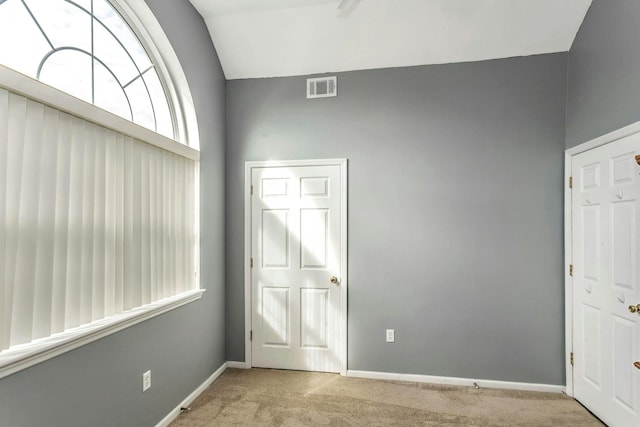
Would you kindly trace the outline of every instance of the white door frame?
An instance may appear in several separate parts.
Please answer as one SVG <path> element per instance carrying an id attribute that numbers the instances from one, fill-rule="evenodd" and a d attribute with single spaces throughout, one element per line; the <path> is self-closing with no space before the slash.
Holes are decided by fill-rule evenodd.
<path id="1" fill-rule="evenodd" d="M 250 333 L 252 322 L 252 305 L 251 268 L 250 264 L 251 256 L 251 199 L 251 177 L 253 168 L 280 167 L 331 166 L 341 166 L 341 189 L 342 193 L 341 206 L 341 239 L 340 243 L 341 249 L 340 267 L 341 313 L 339 322 L 340 344 L 339 356 L 340 360 L 340 374 L 345 376 L 347 372 L 347 289 L 348 285 L 347 264 L 347 239 L 348 233 L 347 198 L 348 163 L 347 159 L 316 159 L 312 160 L 254 161 L 245 161 L 245 225 L 244 229 L 245 239 L 244 247 L 245 279 L 244 293 L 245 297 L 245 368 L 252 368 L 252 357 Z"/>
<path id="2" fill-rule="evenodd" d="M 573 379 L 573 371 L 570 359 L 570 355 L 573 350 L 573 330 L 572 326 L 573 316 L 573 279 L 570 273 L 570 266 L 573 262 L 572 243 L 572 205 L 571 190 L 569 187 L 569 180 L 572 175 L 572 157 L 587 151 L 635 134 L 640 133 L 640 121 L 604 135 L 574 147 L 565 150 L 565 177 L 564 210 L 565 214 L 564 219 L 565 273 L 565 338 L 566 360 L 566 394 L 574 398 Z"/>

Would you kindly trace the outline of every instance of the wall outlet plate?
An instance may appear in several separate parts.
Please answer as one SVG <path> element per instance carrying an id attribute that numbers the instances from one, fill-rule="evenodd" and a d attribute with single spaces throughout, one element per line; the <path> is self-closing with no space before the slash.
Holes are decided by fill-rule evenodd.
<path id="1" fill-rule="evenodd" d="M 387 329 L 386 332 L 386 342 L 391 343 L 395 342 L 395 330 L 393 329 Z"/>
<path id="2" fill-rule="evenodd" d="M 143 373 L 143 392 L 147 391 L 151 386 L 151 371 L 149 370 Z"/>

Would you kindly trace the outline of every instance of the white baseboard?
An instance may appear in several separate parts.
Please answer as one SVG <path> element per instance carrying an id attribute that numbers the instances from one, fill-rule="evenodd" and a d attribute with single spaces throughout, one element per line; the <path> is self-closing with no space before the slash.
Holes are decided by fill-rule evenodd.
<path id="1" fill-rule="evenodd" d="M 249 366 L 248 366 L 246 362 L 228 361 L 225 363 L 227 364 L 227 368 L 244 369 L 248 369 L 251 367 Z"/>
<path id="2" fill-rule="evenodd" d="M 367 371 L 347 370 L 347 377 L 387 380 L 392 380 L 414 382 L 438 384 L 466 386 L 473 386 L 476 384 L 482 388 L 490 388 L 507 389 L 556 393 L 565 393 L 565 387 L 560 385 L 553 385 L 529 383 L 512 382 L 491 380 L 481 380 L 463 378 L 431 376 L 425 375 L 405 374 Z"/>
<path id="3" fill-rule="evenodd" d="M 189 395 L 175 408 L 156 425 L 156 427 L 166 427 L 180 415 L 182 407 L 187 407 L 191 403 L 208 387 L 225 371 L 228 366 L 228 362 L 226 362 L 219 368 L 208 378 Z"/>
<path id="4" fill-rule="evenodd" d="M 482 388 L 513 389 L 513 390 L 534 391 L 556 393 L 565 393 L 565 386 L 555 385 L 487 380 L 480 380 L 452 377 L 445 377 L 411 374 L 390 373 L 369 371 L 347 370 L 346 376 L 350 377 L 359 378 L 415 382 L 437 384 L 465 386 L 471 386 L 477 385 Z M 175 408 L 156 425 L 156 427 L 168 427 L 171 422 L 177 418 L 180 414 L 182 407 L 186 407 L 192 402 L 224 372 L 227 368 L 246 369 L 250 368 L 246 362 L 227 361 L 189 395 Z"/>

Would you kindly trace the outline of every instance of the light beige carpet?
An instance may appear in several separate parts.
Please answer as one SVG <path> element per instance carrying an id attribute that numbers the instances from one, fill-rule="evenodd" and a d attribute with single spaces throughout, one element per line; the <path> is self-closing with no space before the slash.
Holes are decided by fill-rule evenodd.
<path id="1" fill-rule="evenodd" d="M 191 411 L 182 413 L 171 426 L 400 426 L 426 425 L 431 426 L 601 426 L 603 425 L 577 402 L 563 394 L 528 392 L 424 384 L 394 381 L 384 381 L 342 377 L 336 374 L 258 369 L 244 370 L 228 369 L 190 405 Z"/>

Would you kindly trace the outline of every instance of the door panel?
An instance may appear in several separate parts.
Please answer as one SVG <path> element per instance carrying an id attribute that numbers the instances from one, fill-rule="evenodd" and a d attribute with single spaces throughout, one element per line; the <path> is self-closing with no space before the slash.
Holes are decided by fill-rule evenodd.
<path id="1" fill-rule="evenodd" d="M 612 251 L 613 285 L 621 290 L 634 290 L 635 249 L 634 241 L 635 231 L 635 226 L 634 219 L 636 215 L 635 210 L 635 203 L 631 201 L 612 204 Z"/>
<path id="2" fill-rule="evenodd" d="M 583 304 L 583 323 L 584 345 L 582 353 L 584 358 L 584 378 L 590 382 L 591 384 L 599 389 L 601 385 L 601 349 L 600 345 L 601 341 L 600 334 L 601 329 L 600 310 L 594 307 Z"/>
<path id="3" fill-rule="evenodd" d="M 630 311 L 628 307 L 640 303 L 640 295 L 637 291 L 638 276 L 637 261 L 637 249 L 640 238 L 637 232 L 640 219 L 638 207 L 640 188 L 640 169 L 635 160 L 636 153 L 640 153 L 640 137 L 632 136 L 572 157 L 572 169 L 575 183 L 572 195 L 573 258 L 574 270 L 573 284 L 574 377 L 574 396 L 610 426 L 640 426 L 640 371 L 632 364 L 640 359 L 638 320 L 640 315 Z"/>
<path id="4" fill-rule="evenodd" d="M 595 283 L 599 283 L 600 277 L 601 240 L 600 225 L 600 205 L 593 205 L 591 206 L 581 207 L 583 219 L 583 237 L 584 275 L 584 279 Z"/>
<path id="5" fill-rule="evenodd" d="M 263 324 L 262 333 L 263 344 L 269 346 L 289 347 L 290 343 L 290 309 L 289 288 L 279 287 L 268 287 L 266 286 L 262 288 L 261 308 L 260 312 Z"/>
<path id="6" fill-rule="evenodd" d="M 329 293 L 327 289 L 313 289 L 303 288 L 301 291 L 301 315 L 300 319 L 301 331 L 300 343 L 302 348 L 314 348 L 325 349 L 328 347 L 327 332 L 329 297 Z"/>
<path id="7" fill-rule="evenodd" d="M 289 211 L 284 209 L 274 210 L 268 210 L 266 209 L 262 211 L 262 221 L 261 228 L 262 234 L 261 238 L 262 244 L 262 267 L 266 269 L 275 268 L 289 268 Z"/>
<path id="8" fill-rule="evenodd" d="M 301 197 L 328 197 L 329 183 L 329 177 L 316 177 L 314 178 L 308 177 L 306 178 L 301 178 Z"/>
<path id="9" fill-rule="evenodd" d="M 341 242 L 343 230 L 341 223 L 342 198 L 341 167 L 337 166 L 305 166 L 252 168 L 251 178 L 253 189 L 251 201 L 251 254 L 253 261 L 251 272 L 252 306 L 252 366 L 274 368 L 336 372 L 340 372 L 340 358 L 342 297 L 339 279 L 334 284 L 330 280 L 332 276 L 340 277 L 341 270 Z"/>
<path id="10" fill-rule="evenodd" d="M 613 393 L 615 399 L 621 404 L 625 406 L 632 412 L 637 405 L 634 401 L 634 395 L 631 381 L 628 380 L 634 375 L 635 366 L 626 362 L 633 359 L 634 348 L 636 344 L 634 335 L 635 323 L 618 316 L 614 316 L 613 325 L 614 376 Z"/>
<path id="11" fill-rule="evenodd" d="M 301 269 L 327 269 L 328 236 L 329 226 L 329 209 L 302 209 L 300 212 L 300 227 Z"/>

